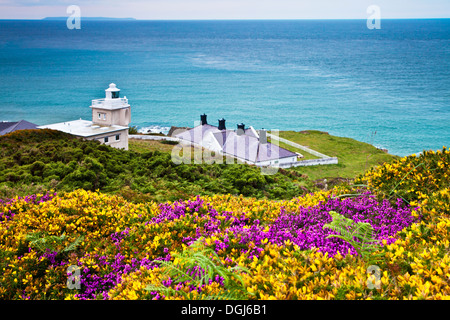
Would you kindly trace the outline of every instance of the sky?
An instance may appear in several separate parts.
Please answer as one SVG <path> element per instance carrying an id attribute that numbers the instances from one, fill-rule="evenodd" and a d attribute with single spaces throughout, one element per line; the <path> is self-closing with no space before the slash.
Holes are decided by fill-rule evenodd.
<path id="1" fill-rule="evenodd" d="M 380 9 L 381 18 L 391 19 L 396 18 L 450 18 L 450 0 L 134 0 L 130 1 L 108 0 L 0 0 L 0 19 L 40 19 L 46 17 L 60 17 L 69 16 L 66 9 L 71 5 L 77 5 L 80 9 L 81 17 L 112 17 L 125 18 L 130 17 L 138 19 L 161 20 L 224 19 L 366 19 L 371 15 L 367 13 L 367 8 L 372 5 L 377 5 Z"/>

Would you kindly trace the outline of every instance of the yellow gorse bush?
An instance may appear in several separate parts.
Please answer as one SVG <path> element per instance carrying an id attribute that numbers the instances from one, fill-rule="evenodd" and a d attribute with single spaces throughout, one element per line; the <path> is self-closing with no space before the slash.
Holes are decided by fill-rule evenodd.
<path id="1" fill-rule="evenodd" d="M 245 215 L 249 222 L 259 221 L 264 230 L 279 217 L 281 211 L 297 214 L 300 208 L 312 207 L 327 201 L 328 197 L 358 190 L 337 188 L 288 200 L 274 201 L 227 195 L 206 196 L 178 202 L 133 204 L 120 197 L 82 190 L 58 195 L 48 201 L 34 204 L 18 198 L 8 203 L 0 204 L 0 212 L 16 214 L 11 218 L 0 221 L 0 299 L 79 299 L 78 291 L 67 288 L 67 266 L 78 265 L 87 276 L 82 284 L 87 288 L 103 285 L 106 289 L 104 295 L 93 291 L 84 297 L 95 299 L 164 299 L 164 295 L 146 290 L 148 283 L 157 286 L 166 284 L 188 293 L 191 300 L 227 293 L 225 287 L 216 282 L 205 285 L 200 292 L 192 289 L 188 283 L 170 283 L 170 279 L 162 275 L 156 259 L 172 259 L 173 253 L 184 251 L 189 243 L 185 240 L 204 234 L 204 245 L 214 248 L 225 235 L 209 232 L 211 212 L 215 212 L 215 220 L 222 226 L 228 226 Z M 231 267 L 238 265 L 249 270 L 242 275 L 247 299 L 448 299 L 450 295 L 450 194 L 449 151 L 445 149 L 438 152 L 425 152 L 418 157 L 410 156 L 369 171 L 360 180 L 381 197 L 401 196 L 417 207 L 412 213 L 421 219 L 399 232 L 392 243 L 384 242 L 377 252 L 378 260 L 366 261 L 341 251 L 333 257 L 317 249 L 303 250 L 289 240 L 281 245 L 262 240 L 262 250 L 257 257 L 248 254 L 255 244 L 240 245 L 246 233 L 228 237 L 230 248 L 217 250 L 221 265 Z M 26 237 L 35 231 L 48 236 L 67 235 L 61 247 L 68 245 L 79 237 L 84 236 L 82 243 L 70 252 L 41 253 L 30 247 Z M 380 274 L 372 274 L 367 271 L 376 266 Z M 170 297 L 174 299 L 186 299 L 182 294 Z M 163 215 L 181 210 L 177 216 Z M 251 223 L 241 229 L 251 230 Z"/>

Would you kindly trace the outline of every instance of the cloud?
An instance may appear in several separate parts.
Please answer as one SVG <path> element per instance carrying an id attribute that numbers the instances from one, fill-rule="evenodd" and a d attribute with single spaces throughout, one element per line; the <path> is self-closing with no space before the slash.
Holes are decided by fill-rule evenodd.
<path id="1" fill-rule="evenodd" d="M 407 1 L 401 0 L 263 0 L 133 0 L 129 1 L 109 0 L 0 0 L 0 18 L 7 16 L 11 18 L 34 18 L 58 15 L 62 16 L 66 15 L 65 10 L 69 5 L 79 5 L 84 16 L 133 17 L 139 19 L 316 19 L 320 18 L 349 19 L 355 18 L 362 19 L 367 18 L 366 8 L 371 5 L 376 5 L 380 6 L 383 18 L 450 17 L 450 0 L 411 0 Z"/>
<path id="2" fill-rule="evenodd" d="M 117 2 L 115 3 L 120 3 L 120 1 L 111 0 L 113 1 L 101 0 L 90 1 L 88 0 L 0 0 L 0 6 L 17 7 L 17 8 L 22 7 L 37 7 L 35 6 L 44 7 L 66 7 L 70 5 L 76 5 L 83 6 L 81 5 L 99 4 L 108 5 L 106 4 Z"/>

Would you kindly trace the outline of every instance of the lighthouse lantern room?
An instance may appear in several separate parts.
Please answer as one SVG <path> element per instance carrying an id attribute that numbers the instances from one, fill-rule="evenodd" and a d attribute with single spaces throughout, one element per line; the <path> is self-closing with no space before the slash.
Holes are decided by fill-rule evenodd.
<path id="1" fill-rule="evenodd" d="M 111 83 L 109 86 L 109 88 L 105 90 L 106 94 L 106 99 L 118 99 L 120 94 L 120 89 L 118 89 L 114 83 Z"/>
<path id="2" fill-rule="evenodd" d="M 128 126 L 131 121 L 131 117 L 130 106 L 126 97 L 120 98 L 120 89 L 115 86 L 117 84 L 111 83 L 105 91 L 105 98 L 101 99 L 92 100 L 92 106 L 91 104 L 92 114 L 92 121 L 96 124 L 102 126 L 112 126 L 110 125 Z"/>

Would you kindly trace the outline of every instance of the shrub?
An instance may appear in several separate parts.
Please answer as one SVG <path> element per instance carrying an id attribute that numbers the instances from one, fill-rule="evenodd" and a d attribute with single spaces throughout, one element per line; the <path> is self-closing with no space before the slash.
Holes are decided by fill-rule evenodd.
<path id="1" fill-rule="evenodd" d="M 110 192 L 119 192 L 125 186 L 129 186 L 135 191 L 136 199 L 141 199 L 138 193 L 154 194 L 154 199 L 162 200 L 177 199 L 202 194 L 220 193 L 243 194 L 260 198 L 283 199 L 303 194 L 307 191 L 298 186 L 298 176 L 291 175 L 289 171 L 283 170 L 273 176 L 262 176 L 259 168 L 247 165 L 205 164 L 198 165 L 174 164 L 169 153 L 157 151 L 140 154 L 129 151 L 115 149 L 97 142 L 78 139 L 68 134 L 48 130 L 40 130 L 29 132 L 20 131 L 0 137 L 0 150 L 4 156 L 0 161 L 0 174 L 2 181 L 22 195 L 33 190 L 33 182 L 37 186 L 69 191 L 75 188 L 84 188 L 88 190 L 100 190 Z"/>

